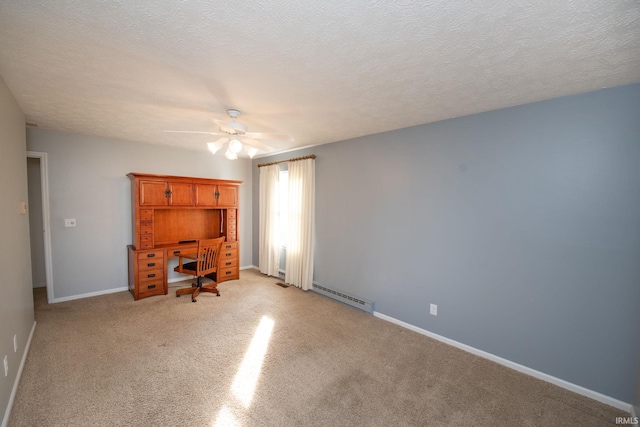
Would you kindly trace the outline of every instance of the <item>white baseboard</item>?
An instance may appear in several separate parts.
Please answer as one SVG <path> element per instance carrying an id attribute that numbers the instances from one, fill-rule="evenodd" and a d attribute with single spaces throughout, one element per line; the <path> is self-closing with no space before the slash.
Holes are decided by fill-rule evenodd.
<path id="1" fill-rule="evenodd" d="M 123 287 L 117 288 L 107 290 L 88 293 L 70 296 L 68 297 L 54 298 L 51 303 L 56 303 L 68 301 L 73 300 L 86 298 L 103 295 L 120 292 L 129 290 L 128 287 Z"/>
<path id="2" fill-rule="evenodd" d="M 35 329 L 36 325 L 36 321 L 34 321 L 31 331 L 27 340 L 20 364 L 17 372 L 16 377 L 5 412 L 4 418 L 3 418 L 1 426 L 6 427 L 9 419 L 12 407 L 17 391 L 18 387 L 26 360 L 27 356 Z"/>
<path id="3" fill-rule="evenodd" d="M 34 283 L 32 284 L 32 288 L 37 288 L 46 287 L 46 283 L 45 282 L 42 282 L 38 283 Z"/>
<path id="4" fill-rule="evenodd" d="M 413 331 L 437 340 L 470 353 L 495 362 L 507 367 L 566 389 L 624 411 L 628 413 L 632 413 L 633 408 L 631 404 L 605 395 L 547 374 L 519 364 L 484 351 L 434 333 L 383 314 L 374 311 L 374 316 L 406 328 Z"/>
<path id="5" fill-rule="evenodd" d="M 240 267 L 240 270 L 253 269 L 260 269 L 256 266 L 252 265 L 247 265 L 249 266 L 244 266 Z"/>

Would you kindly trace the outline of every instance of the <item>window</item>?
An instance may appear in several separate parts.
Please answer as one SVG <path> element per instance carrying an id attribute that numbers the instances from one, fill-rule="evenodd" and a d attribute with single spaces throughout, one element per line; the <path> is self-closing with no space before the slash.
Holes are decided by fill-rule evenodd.
<path id="1" fill-rule="evenodd" d="M 288 228 L 288 170 L 281 170 L 279 173 L 279 200 L 278 215 L 279 235 L 278 237 L 280 245 L 285 247 L 287 246 Z"/>

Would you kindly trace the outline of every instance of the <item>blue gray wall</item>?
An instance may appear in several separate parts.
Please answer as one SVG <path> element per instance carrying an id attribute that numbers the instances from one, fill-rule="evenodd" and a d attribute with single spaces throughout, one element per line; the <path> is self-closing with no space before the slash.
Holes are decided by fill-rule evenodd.
<path id="1" fill-rule="evenodd" d="M 572 96 L 394 131 L 253 160 L 253 264 L 258 265 L 258 163 L 316 153 L 316 227 L 317 231 L 315 279 L 318 283 L 375 301 L 375 311 L 625 402 L 632 402 L 640 343 L 640 84 Z M 438 304 L 438 317 L 429 316 L 429 303 Z"/>
<path id="2" fill-rule="evenodd" d="M 29 235 L 29 215 L 21 213 L 20 204 L 28 199 L 25 127 L 25 118 L 18 104 L 0 76 L 0 273 L 0 422 L 3 426 L 8 419 L 7 409 L 18 371 L 34 321 Z M 6 354 L 9 368 L 6 378 L 1 364 Z M 17 341 L 17 351 L 14 351 L 13 339 L 15 334 Z"/>
<path id="3" fill-rule="evenodd" d="M 27 144 L 30 151 L 48 152 L 53 287 L 55 300 L 73 298 L 88 294 L 106 292 L 128 286 L 127 245 L 132 243 L 131 226 L 131 185 L 126 173 L 135 172 L 241 180 L 240 194 L 239 233 L 241 245 L 240 266 L 251 265 L 252 248 L 251 229 L 251 165 L 248 159 L 231 162 L 221 156 L 213 156 L 207 151 L 196 151 L 35 129 L 28 129 Z M 64 218 L 76 218 L 76 228 L 64 228 Z M 169 279 L 178 274 L 169 270 Z"/>

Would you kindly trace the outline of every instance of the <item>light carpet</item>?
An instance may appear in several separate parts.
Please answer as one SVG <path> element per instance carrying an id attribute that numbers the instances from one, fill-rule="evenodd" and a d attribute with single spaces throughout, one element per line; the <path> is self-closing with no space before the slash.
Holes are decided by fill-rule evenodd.
<path id="1" fill-rule="evenodd" d="M 221 298 L 211 294 L 200 295 L 196 304 L 187 296 L 175 298 L 175 290 L 186 282 L 171 285 L 169 295 L 134 301 L 130 293 L 124 292 L 48 305 L 44 293 L 35 292 L 36 327 L 8 426 L 437 426 L 454 425 L 495 426 L 592 426 L 615 425 L 615 417 L 629 415 L 624 412 L 507 368 L 310 292 L 276 286 L 276 279 L 266 277 L 253 270 L 243 270 L 240 280 L 219 284 Z M 254 355 L 244 362 L 245 354 Z"/>

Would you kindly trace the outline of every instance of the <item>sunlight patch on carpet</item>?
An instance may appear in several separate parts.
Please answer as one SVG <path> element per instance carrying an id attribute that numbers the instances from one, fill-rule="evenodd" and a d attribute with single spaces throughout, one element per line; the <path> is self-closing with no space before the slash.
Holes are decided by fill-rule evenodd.
<path id="1" fill-rule="evenodd" d="M 250 406 L 260 373 L 271 335 L 274 325 L 274 321 L 267 316 L 263 316 L 232 384 L 231 389 L 233 394 L 242 404 L 246 410 Z"/>
<path id="2" fill-rule="evenodd" d="M 221 409 L 217 417 L 213 427 L 240 427 L 241 425 L 229 408 L 225 404 Z"/>

